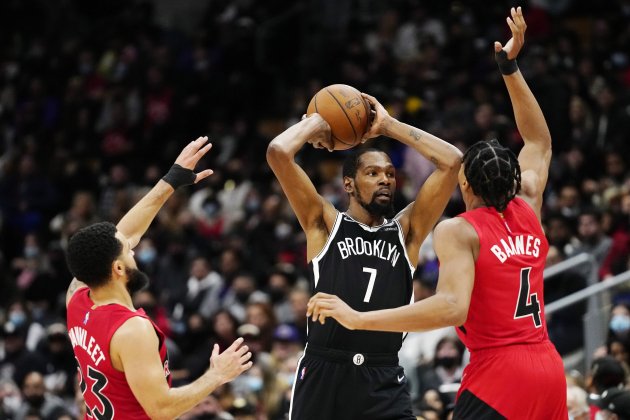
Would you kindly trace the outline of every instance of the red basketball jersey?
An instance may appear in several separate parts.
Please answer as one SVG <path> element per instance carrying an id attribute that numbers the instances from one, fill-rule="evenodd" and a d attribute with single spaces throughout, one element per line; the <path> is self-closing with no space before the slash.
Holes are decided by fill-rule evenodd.
<path id="1" fill-rule="evenodd" d="M 543 272 L 549 246 L 539 221 L 531 207 L 523 200 L 517 197 L 510 202 L 502 214 L 489 207 L 478 208 L 464 213 L 460 215 L 474 227 L 479 238 L 479 253 L 475 266 L 475 278 L 467 320 L 457 331 L 460 338 L 471 351 L 515 344 L 539 343 L 548 340 L 547 328 L 544 315 L 543 292 Z"/>
<path id="2" fill-rule="evenodd" d="M 171 381 L 164 335 L 148 317 L 142 309 L 133 311 L 121 305 L 111 304 L 95 307 L 89 296 L 89 288 L 83 288 L 76 291 L 68 304 L 67 313 L 67 322 L 69 335 L 77 361 L 80 384 L 87 408 L 86 419 L 150 419 L 133 394 L 126 380 L 124 373 L 117 370 L 111 364 L 109 349 L 111 338 L 118 328 L 131 317 L 140 316 L 151 321 L 159 338 L 159 351 L 167 380 L 170 386 Z"/>

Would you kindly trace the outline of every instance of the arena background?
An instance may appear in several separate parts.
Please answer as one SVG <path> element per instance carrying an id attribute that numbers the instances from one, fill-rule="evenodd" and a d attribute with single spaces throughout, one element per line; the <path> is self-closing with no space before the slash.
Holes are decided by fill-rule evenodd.
<path id="1" fill-rule="evenodd" d="M 184 418 L 284 419 L 287 411 L 294 368 L 305 339 L 305 304 L 309 294 L 305 279 L 304 236 L 264 158 L 268 141 L 302 116 L 312 95 L 324 85 L 343 82 L 377 97 L 394 116 L 464 148 L 477 140 L 497 138 L 517 151 L 522 143 L 514 124 L 510 103 L 493 58 L 492 42 L 509 39 L 505 18 L 510 6 L 523 5 L 528 28 L 519 64 L 545 114 L 553 139 L 554 154 L 542 217 L 551 245 L 550 266 L 585 251 L 595 258 L 600 281 L 629 270 L 630 181 L 628 175 L 630 100 L 630 0 L 450 1 L 305 0 L 235 1 L 147 1 L 9 0 L 0 2 L 0 398 L 0 418 L 8 418 L 38 400 L 20 390 L 27 376 L 56 412 L 37 408 L 30 418 L 77 418 L 81 405 L 75 386 L 75 363 L 65 330 L 64 293 L 70 279 L 62 253 L 71 234 L 84 225 L 101 220 L 115 221 L 164 174 L 186 142 L 207 134 L 215 146 L 200 166 L 212 168 L 216 173 L 199 185 L 178 191 L 163 209 L 136 251 L 137 262 L 152 278 L 152 287 L 134 298 L 167 332 L 175 385 L 194 379 L 207 367 L 212 342 L 223 344 L 242 334 L 256 351 L 256 367 L 233 383 L 220 389 Z M 446 418 L 466 354 L 448 331 L 410 335 L 400 356 L 412 381 L 415 411 L 426 418 Z M 598 305 L 607 325 L 612 311 L 622 319 L 608 332 L 602 330 L 600 348 L 585 355 L 582 318 L 586 305 L 582 302 L 555 313 L 549 320 L 550 336 L 565 359 L 570 383 L 585 389 L 592 358 L 610 353 L 628 368 L 630 296 L 622 286 L 602 294 Z M 322 194 L 341 209 L 347 204 L 339 170 L 345 152 L 325 153 L 306 146 L 298 158 Z M 372 143 L 390 153 L 398 171 L 397 209 L 405 205 L 431 171 L 431 164 L 393 140 L 379 139 Z M 581 289 L 589 283 L 589 270 L 573 269 L 546 283 L 546 303 Z M 435 287 L 437 265 L 429 239 L 423 248 L 415 286 L 418 299 L 430 295 Z M 451 218 L 464 208 L 456 192 L 444 215 Z"/>

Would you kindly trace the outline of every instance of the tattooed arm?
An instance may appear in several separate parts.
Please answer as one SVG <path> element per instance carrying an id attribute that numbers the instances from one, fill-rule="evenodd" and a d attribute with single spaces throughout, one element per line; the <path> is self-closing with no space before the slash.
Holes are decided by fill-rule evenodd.
<path id="1" fill-rule="evenodd" d="M 409 204 L 399 215 L 399 219 L 404 232 L 407 251 L 412 263 L 417 265 L 417 257 L 420 246 L 428 234 L 433 228 L 442 214 L 458 182 L 458 174 L 461 164 L 462 154 L 456 147 L 429 133 L 401 122 L 391 117 L 380 103 L 371 96 L 364 94 L 365 99 L 369 101 L 376 112 L 372 126 L 365 139 L 383 135 L 397 140 L 412 148 L 432 162 L 436 168 L 417 193 L 415 201 Z"/>

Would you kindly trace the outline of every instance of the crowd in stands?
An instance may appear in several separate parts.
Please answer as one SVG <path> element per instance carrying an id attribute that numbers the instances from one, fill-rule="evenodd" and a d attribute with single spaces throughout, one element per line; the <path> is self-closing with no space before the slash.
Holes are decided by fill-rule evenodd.
<path id="1" fill-rule="evenodd" d="M 151 287 L 134 295 L 135 306 L 144 308 L 166 334 L 174 385 L 184 384 L 207 369 L 213 342 L 223 347 L 242 335 L 254 353 L 255 367 L 210 396 L 182 419 L 285 419 L 295 371 L 306 337 L 306 306 L 309 296 L 304 236 L 264 158 L 267 145 L 274 136 L 301 117 L 311 96 L 326 84 L 345 83 L 376 96 L 396 118 L 437 135 L 463 149 L 476 141 L 497 138 L 517 151 L 522 143 L 514 123 L 509 99 L 493 59 L 492 41 L 509 39 L 504 17 L 512 1 L 326 0 L 208 1 L 203 13 L 190 16 L 185 27 L 157 22 L 159 2 L 146 0 L 98 2 L 25 0 L 0 2 L 0 331 L 0 419 L 78 419 L 83 406 L 76 385 L 76 364 L 65 328 L 65 291 L 71 279 L 63 255 L 69 237 L 80 228 L 101 219 L 116 222 L 166 172 L 185 143 L 206 134 L 215 147 L 199 165 L 216 172 L 201 184 L 180 190 L 168 201 L 134 252 L 140 268 L 151 276 Z M 528 27 L 525 50 L 518 62 L 544 112 L 552 134 L 554 151 L 542 219 L 550 244 L 549 265 L 586 251 L 597 259 L 601 281 L 630 269 L 630 25 L 630 0 L 600 2 L 531 0 L 522 2 Z M 416 414 L 427 419 L 446 419 L 467 355 L 450 329 L 408 336 L 400 356 L 411 379 Z M 569 403 L 575 405 L 574 418 L 589 412 L 587 393 L 602 394 L 602 398 L 630 398 L 621 391 L 602 392 L 627 383 L 630 348 L 630 297 L 615 293 L 609 338 L 595 359 L 619 369 L 619 379 L 600 384 L 591 372 L 569 375 Z M 405 206 L 431 171 L 433 164 L 393 140 L 377 138 L 371 145 L 388 151 L 397 169 L 397 210 Z M 345 152 L 326 153 L 307 146 L 298 158 L 321 194 L 342 210 L 347 202 L 339 171 Z M 562 355 L 582 347 L 581 305 L 575 305 L 550 319 L 550 335 Z M 429 239 L 422 249 L 414 286 L 417 300 L 434 293 L 438 266 Z M 546 302 L 585 287 L 585 273 L 572 272 L 546 284 Z M 451 218 L 464 209 L 456 191 L 444 215 Z"/>

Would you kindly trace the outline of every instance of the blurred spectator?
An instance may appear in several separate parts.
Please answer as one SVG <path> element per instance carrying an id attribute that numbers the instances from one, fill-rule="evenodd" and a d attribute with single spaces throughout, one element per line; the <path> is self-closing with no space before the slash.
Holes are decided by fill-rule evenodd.
<path id="1" fill-rule="evenodd" d="M 271 351 L 274 330 L 276 329 L 277 321 L 272 307 L 269 303 L 263 302 L 252 302 L 247 305 L 246 312 L 246 322 L 259 328 L 260 334 L 260 338 L 263 350 L 267 352 Z"/>
<path id="2" fill-rule="evenodd" d="M 299 332 L 296 327 L 288 324 L 280 324 L 275 329 L 273 335 L 273 341 L 271 351 L 271 356 L 273 356 L 277 364 L 282 364 L 291 357 L 297 356 L 304 348 Z"/>
<path id="3" fill-rule="evenodd" d="M 238 338 L 237 334 L 237 330 L 239 326 L 239 322 L 238 321 L 231 312 L 225 309 L 221 309 L 214 314 L 210 321 L 210 324 L 212 328 L 212 336 L 221 349 L 225 349 Z"/>
<path id="4" fill-rule="evenodd" d="M 25 327 L 16 327 L 12 322 L 6 322 L 3 326 L 2 331 L 2 335 L 4 343 L 3 354 L 0 355 L 0 379 L 11 379 L 17 384 L 22 384 L 27 373 L 34 371 L 45 373 L 45 365 L 42 356 L 38 353 L 28 350 L 25 344 L 26 334 Z"/>
<path id="5" fill-rule="evenodd" d="M 567 408 L 569 413 L 569 417 L 573 420 L 590 420 L 589 413 L 590 412 L 587 401 L 587 396 L 586 391 L 578 386 L 574 385 L 567 385 Z"/>
<path id="6" fill-rule="evenodd" d="M 597 404 L 601 394 L 607 389 L 611 388 L 622 387 L 626 384 L 626 372 L 621 363 L 608 355 L 603 357 L 599 357 L 593 360 L 589 374 L 586 381 L 587 390 L 591 395 L 589 401 L 589 405 L 592 419 L 595 415 L 599 410 Z"/>
<path id="7" fill-rule="evenodd" d="M 63 398 L 72 398 L 74 395 L 75 376 L 78 369 L 65 324 L 59 323 L 54 323 L 46 328 L 46 336 L 40 343 L 37 350 L 43 357 L 46 367 L 46 371 L 44 377 L 44 381 L 47 390 Z"/>
<path id="8" fill-rule="evenodd" d="M 248 318 L 247 311 L 248 302 L 252 301 L 261 300 L 265 301 L 267 298 L 261 291 L 257 291 L 255 279 L 251 274 L 243 273 L 234 278 L 230 287 L 225 294 L 223 300 L 223 307 L 228 310 L 241 322 L 246 322 L 247 318 Z"/>
<path id="9" fill-rule="evenodd" d="M 43 420 L 54 419 L 58 419 L 68 414 L 64 407 L 64 403 L 62 399 L 47 392 L 44 383 L 44 378 L 39 372 L 31 372 L 26 375 L 22 388 L 23 400 L 22 404 L 18 409 L 15 415 L 15 420 L 26 420 L 36 415 Z"/>
<path id="10" fill-rule="evenodd" d="M 117 221 L 139 192 L 159 179 L 181 139 L 208 133 L 216 150 L 204 163 L 216 173 L 189 193 L 177 192 L 162 210 L 135 252 L 138 265 L 152 277 L 150 292 L 139 294 L 140 304 L 175 339 L 186 341 L 190 317 L 200 312 L 210 342 L 231 341 L 240 322 L 247 322 L 249 305 L 268 301 L 277 321 L 296 327 L 303 341 L 306 336 L 305 304 L 311 292 L 298 281 L 306 276 L 305 239 L 263 157 L 268 141 L 302 115 L 312 94 L 331 82 L 347 83 L 381 98 L 392 115 L 437 133 L 457 146 L 496 136 L 518 150 L 522 141 L 515 133 L 507 93 L 495 87 L 499 76 L 490 51 L 492 41 L 501 35 L 503 20 L 499 7 L 476 7 L 465 2 L 328 1 L 321 10 L 306 2 L 208 2 L 191 7 L 163 2 L 115 2 L 91 11 L 79 2 L 65 2 L 57 8 L 43 7 L 43 2 L 0 2 L 1 34 L 5 48 L 0 64 L 0 306 L 1 321 L 16 326 L 0 342 L 0 379 L 24 375 L 25 360 L 46 372 L 46 383 L 62 371 L 52 348 L 62 348 L 59 334 L 48 335 L 47 328 L 63 318 L 65 290 L 70 279 L 63 256 L 64 243 L 80 227 L 98 220 Z M 629 115 L 630 61 L 628 57 L 628 2 L 534 1 L 526 11 L 531 38 L 521 64 L 532 69 L 531 87 L 536 90 L 554 140 L 554 156 L 542 219 L 556 262 L 582 251 L 593 252 L 601 266 L 602 279 L 630 270 Z M 432 164 L 384 140 L 372 143 L 392 153 L 401 188 L 396 207 L 406 206 L 411 191 L 423 182 Z M 319 191 L 341 205 L 346 196 L 327 172 L 325 161 L 342 157 L 344 152 L 329 154 L 306 148 L 298 157 Z M 552 316 L 548 331 L 561 353 L 581 348 L 581 305 L 576 305 Z M 413 366 L 432 360 L 435 344 L 444 332 L 407 335 L 401 356 L 413 387 Z M 431 295 L 435 287 L 433 273 L 437 264 L 426 241 L 414 284 L 416 299 Z M 562 297 L 584 286 L 583 276 L 569 272 L 545 284 L 547 296 Z M 276 322 L 256 321 L 264 311 L 258 306 L 250 316 L 259 332 L 247 339 L 271 352 Z M 623 319 L 618 318 L 603 351 L 627 361 L 628 338 L 623 336 Z M 444 415 L 433 390 L 423 412 L 426 417 Z M 216 398 L 224 418 L 233 407 L 234 396 L 229 390 Z M 456 191 L 444 215 L 451 218 L 463 207 Z M 287 262 L 292 268 L 288 279 L 274 271 Z M 175 364 L 178 346 L 167 342 Z M 291 16 L 269 27 L 270 17 Z M 259 395 L 250 401 L 258 409 Z"/>
<path id="11" fill-rule="evenodd" d="M 12 380 L 8 379 L 0 379 L 0 418 L 12 418 L 21 405 L 22 403 L 22 398 L 20 390 Z"/>
<path id="12" fill-rule="evenodd" d="M 576 255 L 583 252 L 590 254 L 594 257 L 599 267 L 601 267 L 609 252 L 612 244 L 611 238 L 606 235 L 602 226 L 602 214 L 598 210 L 592 209 L 588 209 L 581 212 L 578 217 L 578 237 L 580 241 L 580 245 L 578 245 L 570 256 Z"/>
<path id="13" fill-rule="evenodd" d="M 205 258 L 201 257 L 193 260 L 190 266 L 190 276 L 187 282 L 187 293 L 182 303 L 184 307 L 184 316 L 199 312 L 204 318 L 209 319 L 221 306 L 220 298 L 224 286 L 222 277 L 216 271 L 212 270 L 209 261 Z"/>
<path id="14" fill-rule="evenodd" d="M 457 384 L 461 383 L 462 376 L 464 365 L 463 359 L 465 347 L 457 337 L 446 336 L 439 340 L 435 348 L 434 358 L 430 364 L 420 364 L 417 368 L 417 375 L 419 384 L 418 389 L 418 396 L 424 396 L 430 390 L 435 390 L 441 395 L 440 399 L 450 403 L 454 403 L 456 393 L 458 388 Z"/>
<path id="15" fill-rule="evenodd" d="M 293 322 L 295 316 L 288 298 L 291 288 L 294 284 L 295 280 L 289 272 L 278 269 L 271 274 L 268 279 L 267 292 L 270 298 L 278 322 L 283 323 Z"/>
<path id="16" fill-rule="evenodd" d="M 618 388 L 611 388 L 604 391 L 601 395 L 598 405 L 601 409 L 600 414 L 601 412 L 601 419 L 624 420 L 630 419 L 630 391 Z"/>

